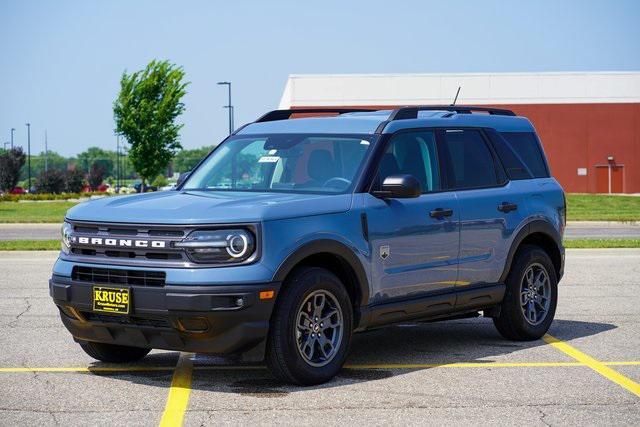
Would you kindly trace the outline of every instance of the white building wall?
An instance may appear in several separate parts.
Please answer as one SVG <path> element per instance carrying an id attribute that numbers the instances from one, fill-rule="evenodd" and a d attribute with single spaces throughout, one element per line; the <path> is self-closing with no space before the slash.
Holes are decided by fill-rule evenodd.
<path id="1" fill-rule="evenodd" d="M 279 108 L 284 109 L 299 106 L 331 106 L 451 104 L 458 87 L 462 88 L 457 103 L 472 105 L 495 104 L 556 104 L 579 103 L 640 103 L 640 72 L 559 72 L 553 73 L 405 74 L 323 75 L 290 75 L 281 99 Z"/>

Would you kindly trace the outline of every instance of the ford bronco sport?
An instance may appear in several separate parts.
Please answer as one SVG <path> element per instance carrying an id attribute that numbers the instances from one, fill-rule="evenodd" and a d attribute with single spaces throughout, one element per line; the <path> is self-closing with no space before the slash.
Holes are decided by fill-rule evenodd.
<path id="1" fill-rule="evenodd" d="M 502 336 L 512 340 L 540 339 L 553 321 L 564 262 L 563 236 L 566 209 L 563 190 L 551 175 L 539 140 L 530 121 L 507 110 L 476 107 L 414 106 L 382 111 L 328 108 L 273 111 L 236 131 L 204 158 L 174 191 L 105 198 L 80 204 L 68 211 L 62 230 L 62 249 L 50 282 L 50 293 L 68 330 L 86 353 L 104 362 L 129 362 L 144 357 L 152 348 L 240 356 L 247 361 L 265 361 L 277 379 L 299 384 L 317 384 L 333 378 L 345 362 L 352 333 L 397 322 L 489 316 Z"/>

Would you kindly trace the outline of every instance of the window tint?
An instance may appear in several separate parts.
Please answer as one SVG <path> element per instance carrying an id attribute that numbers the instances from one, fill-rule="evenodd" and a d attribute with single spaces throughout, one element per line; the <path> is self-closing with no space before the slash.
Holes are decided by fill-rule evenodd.
<path id="1" fill-rule="evenodd" d="M 389 143 L 380 163 L 375 183 L 377 189 L 388 175 L 409 174 L 415 177 L 420 183 L 423 193 L 440 190 L 440 171 L 436 147 L 435 134 L 430 131 L 414 132 L 401 133 L 393 137 Z"/>
<path id="2" fill-rule="evenodd" d="M 493 157 L 479 131 L 473 130 L 447 130 L 445 133 L 446 139 L 446 143 L 449 153 L 451 168 L 450 173 L 454 189 L 460 189 L 496 186 L 498 183 Z"/>
<path id="3" fill-rule="evenodd" d="M 539 144 L 534 134 L 530 132 L 503 132 L 501 134 L 506 141 L 507 147 L 502 148 L 502 152 L 510 151 L 510 154 L 503 155 L 497 145 L 496 150 L 499 154 L 508 171 L 515 168 L 513 179 L 525 179 L 530 178 L 529 174 L 535 178 L 541 178 L 549 176 Z M 524 165 L 528 171 L 524 172 L 516 171 Z M 516 161 L 512 160 L 515 156 Z"/>

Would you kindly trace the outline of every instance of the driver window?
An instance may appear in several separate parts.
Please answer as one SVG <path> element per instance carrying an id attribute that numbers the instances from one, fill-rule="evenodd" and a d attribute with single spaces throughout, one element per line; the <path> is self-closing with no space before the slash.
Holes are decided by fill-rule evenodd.
<path id="1" fill-rule="evenodd" d="M 378 189 L 386 177 L 391 175 L 406 174 L 413 175 L 420 183 L 423 194 L 440 190 L 440 171 L 437 154 L 435 135 L 433 131 L 421 131 L 419 132 L 405 132 L 395 135 L 389 143 L 381 160 L 375 182 L 375 185 Z"/>

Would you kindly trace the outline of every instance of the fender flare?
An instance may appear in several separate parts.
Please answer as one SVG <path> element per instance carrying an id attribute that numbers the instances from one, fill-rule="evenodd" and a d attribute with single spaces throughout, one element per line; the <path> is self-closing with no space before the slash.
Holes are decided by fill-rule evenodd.
<path id="1" fill-rule="evenodd" d="M 367 306 L 369 299 L 369 284 L 365 270 L 360 260 L 356 255 L 353 250 L 343 243 L 336 240 L 328 239 L 320 239 L 308 242 L 295 249 L 280 265 L 274 275 L 273 280 L 277 282 L 283 282 L 287 276 L 301 261 L 310 256 L 318 254 L 329 254 L 339 257 L 349 265 L 355 274 L 355 278 L 357 281 L 357 290 L 360 295 L 360 301 L 354 301 L 358 307 Z"/>
<path id="2" fill-rule="evenodd" d="M 558 231 L 554 228 L 552 224 L 547 221 L 541 220 L 533 220 L 522 227 L 513 240 L 509 251 L 503 272 L 499 280 L 500 283 L 504 283 L 510 270 L 513 259 L 518 248 L 524 239 L 530 235 L 536 233 L 540 233 L 549 237 L 555 244 L 561 256 L 559 269 L 558 270 L 558 281 L 562 276 L 564 265 L 564 249 L 561 237 Z"/>

